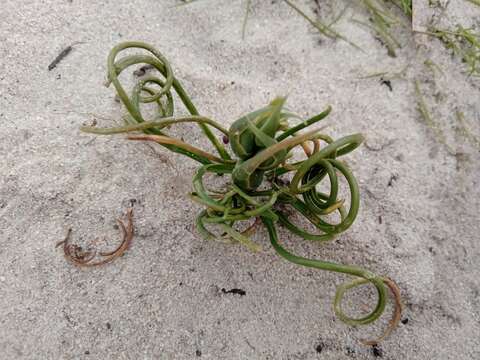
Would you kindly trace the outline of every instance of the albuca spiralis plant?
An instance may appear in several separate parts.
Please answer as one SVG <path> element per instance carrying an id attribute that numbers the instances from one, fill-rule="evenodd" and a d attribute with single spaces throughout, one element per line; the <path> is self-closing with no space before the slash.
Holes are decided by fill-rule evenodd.
<path id="1" fill-rule="evenodd" d="M 249 237 L 255 227 L 262 223 L 266 227 L 272 246 L 280 256 L 291 262 L 308 267 L 351 275 L 356 279 L 337 288 L 334 303 L 334 311 L 341 320 L 350 325 L 362 325 L 372 323 L 380 317 L 385 309 L 388 296 L 387 287 L 391 290 L 395 300 L 394 315 L 387 330 L 381 338 L 391 332 L 400 319 L 401 307 L 399 290 L 393 281 L 356 266 L 345 265 L 297 256 L 285 249 L 279 241 L 276 227 L 280 224 L 294 234 L 306 240 L 320 242 L 328 241 L 349 228 L 356 218 L 359 208 L 359 187 L 351 171 L 339 158 L 357 148 L 364 141 L 361 134 L 350 135 L 336 140 L 316 129 L 300 133 L 326 117 L 331 111 L 330 106 L 320 114 L 291 126 L 288 120 L 300 117 L 285 109 L 285 98 L 279 97 L 266 106 L 241 117 L 227 129 L 214 120 L 201 116 L 179 81 L 174 77 L 170 64 L 160 52 L 148 44 L 140 42 L 124 42 L 114 47 L 108 57 L 108 85 L 113 84 L 120 99 L 129 113 L 124 118 L 125 126 L 111 128 L 81 127 L 84 132 L 99 134 L 129 133 L 128 139 L 155 142 L 174 152 L 187 156 L 201 164 L 193 178 L 193 191 L 190 198 L 204 207 L 196 219 L 196 229 L 206 239 L 222 238 L 241 243 L 254 251 L 259 247 Z M 378 294 L 376 305 L 370 313 L 360 318 L 349 317 L 342 309 L 342 299 L 348 290 L 364 284 L 372 284 Z M 217 155 L 200 149 L 182 140 L 169 136 L 167 132 L 168 128 L 183 123 L 196 123 L 217 151 Z M 146 64 L 156 70 L 162 77 L 147 75 L 139 78 L 129 96 L 119 80 L 119 75 L 128 68 L 138 64 Z M 204 181 L 207 174 L 229 175 L 224 189 L 208 189 Z M 349 205 L 339 198 L 339 175 L 345 178 L 350 193 Z M 173 90 L 189 112 L 189 116 L 179 117 L 174 115 L 174 99 Z M 292 213 L 303 218 L 319 231 L 312 233 L 294 223 Z M 152 119 L 146 119 L 142 113 L 141 104 L 153 103 L 158 114 Z M 117 60 L 119 53 L 130 48 L 147 50 L 148 54 L 127 55 Z M 306 158 L 301 161 L 294 161 L 292 153 L 296 147 L 301 148 Z M 316 187 L 327 178 L 329 182 L 329 193 L 320 192 Z M 324 217 L 333 213 L 338 213 L 339 223 L 330 223 Z M 212 227 L 217 227 L 221 235 L 215 235 Z M 224 143 L 229 143 L 231 152 L 224 147 Z M 214 130 L 220 133 L 220 137 L 213 135 Z M 242 223 L 248 227 L 241 232 Z M 288 216 L 286 208 L 293 209 Z M 365 343 L 375 344 L 378 340 Z"/>

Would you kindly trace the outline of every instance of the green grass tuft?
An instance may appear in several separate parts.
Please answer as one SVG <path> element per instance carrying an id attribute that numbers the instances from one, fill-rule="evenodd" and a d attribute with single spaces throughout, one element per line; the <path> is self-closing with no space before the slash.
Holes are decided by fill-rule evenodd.
<path id="1" fill-rule="evenodd" d="M 460 57 L 463 62 L 468 65 L 468 71 L 469 75 L 480 76 L 480 34 L 472 28 L 465 28 L 458 24 L 455 31 L 449 30 L 437 29 L 433 28 L 428 31 L 423 33 L 437 38 L 444 44 L 447 49 L 451 50 L 453 55 Z"/>

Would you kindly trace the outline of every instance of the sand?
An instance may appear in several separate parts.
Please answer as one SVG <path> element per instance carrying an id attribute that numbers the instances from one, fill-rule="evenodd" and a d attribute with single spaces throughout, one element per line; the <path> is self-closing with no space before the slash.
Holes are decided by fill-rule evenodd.
<path id="1" fill-rule="evenodd" d="M 404 30 L 400 36 L 403 47 L 393 59 L 369 30 L 349 20 L 353 17 L 366 20 L 366 14 L 352 6 L 336 28 L 366 50 L 362 53 L 345 42 L 324 39 L 281 1 L 253 1 L 245 39 L 240 38 L 244 2 L 207 0 L 178 9 L 174 0 L 85 1 L 7 0 L 0 7 L 0 155 L 0 359 L 374 359 L 480 359 L 480 242 L 479 150 L 460 133 L 454 111 L 463 111 L 472 133 L 480 136 L 479 81 L 466 76 L 462 62 L 447 53 L 440 42 Z M 332 104 L 328 133 L 336 137 L 362 131 L 367 143 L 346 157 L 360 184 L 362 204 L 356 223 L 346 232 L 327 245 L 309 244 L 281 230 L 282 241 L 298 255 L 360 265 L 397 281 L 406 306 L 399 328 L 375 351 L 358 340 L 379 335 L 389 319 L 389 312 L 374 326 L 351 328 L 335 318 L 332 307 L 335 288 L 347 277 L 299 267 L 278 258 L 262 230 L 254 238 L 265 250 L 255 254 L 242 247 L 203 241 L 192 225 L 200 207 L 189 201 L 190 179 L 197 166 L 193 161 L 139 143 L 126 141 L 124 136 L 100 137 L 80 133 L 79 126 L 97 119 L 99 126 L 109 126 L 120 120 L 123 108 L 114 100 L 114 90 L 103 87 L 108 51 L 124 40 L 141 40 L 155 45 L 166 56 L 202 114 L 213 117 L 226 126 L 245 113 L 268 103 L 275 95 L 288 95 L 288 107 L 307 117 Z M 71 227 L 75 243 L 105 237 L 110 248 L 119 240 L 115 220 L 133 204 L 136 235 L 128 253 L 108 266 L 84 270 L 70 265 L 55 246 Z M 420 4 L 414 27 L 421 30 L 432 17 L 445 26 L 464 21 L 479 26 L 480 10 L 461 0 L 447 4 L 452 11 L 440 13 Z M 415 104 L 413 78 L 417 78 L 434 117 L 455 154 L 451 154 L 421 118 Z M 370 74 L 383 71 L 398 72 L 409 64 L 404 77 L 391 80 L 392 91 Z M 331 18 L 343 8 L 344 2 L 329 1 L 321 8 L 321 17 Z M 175 131 L 199 145 L 207 145 L 195 126 Z M 65 47 L 77 42 L 72 51 L 51 71 L 46 68 Z M 367 305 L 375 297 L 367 291 L 357 293 Z M 423 66 L 425 59 L 432 59 L 443 72 Z M 234 288 L 245 290 L 245 296 L 221 292 Z M 310 12 L 314 1 L 300 1 Z"/>

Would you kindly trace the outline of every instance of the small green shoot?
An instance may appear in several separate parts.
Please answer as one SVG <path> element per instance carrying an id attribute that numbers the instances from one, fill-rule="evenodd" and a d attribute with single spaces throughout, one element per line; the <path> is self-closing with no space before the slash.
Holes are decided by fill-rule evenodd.
<path id="1" fill-rule="evenodd" d="M 385 71 L 372 73 L 365 76 L 360 77 L 360 79 L 367 79 L 371 78 L 380 77 L 385 80 L 404 79 L 406 75 L 407 70 L 410 65 L 408 64 L 399 71 Z"/>
<path id="2" fill-rule="evenodd" d="M 471 28 L 468 29 L 458 25 L 456 30 L 445 30 L 433 28 L 426 32 L 420 32 L 434 37 L 441 41 L 445 46 L 448 49 L 452 51 L 452 55 L 458 56 L 468 67 L 468 74 L 472 76 L 480 76 L 480 33 L 476 32 Z"/>
<path id="3" fill-rule="evenodd" d="M 391 0 L 394 4 L 401 8 L 405 15 L 409 16 L 411 20 L 411 18 L 413 13 L 412 0 Z"/>
<path id="4" fill-rule="evenodd" d="M 462 135 L 469 140 L 470 143 L 478 149 L 480 150 L 480 138 L 474 135 L 469 128 L 466 122 L 463 112 L 459 111 L 456 111 L 456 116 L 458 123 L 459 123 L 458 128 Z"/>
<path id="5" fill-rule="evenodd" d="M 401 48 L 401 44 L 392 33 L 392 29 L 393 27 L 401 24 L 401 21 L 389 10 L 384 6 L 386 5 L 380 3 L 376 0 L 361 0 L 361 4 L 368 12 L 370 16 L 370 22 L 371 23 L 356 19 L 352 19 L 352 21 L 371 29 L 375 32 L 380 40 L 385 46 L 387 49 L 389 56 L 396 57 L 396 51 Z M 393 1 L 393 3 L 402 8 L 405 4 L 406 9 L 411 9 L 411 3 L 409 7 L 407 2 L 400 2 Z M 411 15 L 408 15 L 409 18 L 411 22 Z"/>
<path id="6" fill-rule="evenodd" d="M 242 25 L 242 39 L 245 39 L 246 27 L 249 15 L 251 3 L 251 0 L 246 0 L 246 6 L 245 13 Z"/>
<path id="7" fill-rule="evenodd" d="M 456 155 L 456 151 L 447 143 L 445 134 L 440 127 L 432 117 L 428 108 L 425 100 L 420 88 L 420 83 L 416 78 L 414 82 L 416 96 L 417 100 L 418 109 L 426 125 L 434 134 L 438 142 L 445 146 L 446 150 L 452 155 Z"/>
<path id="8" fill-rule="evenodd" d="M 336 17 L 331 23 L 327 25 L 323 23 L 319 20 L 314 20 L 310 17 L 302 10 L 290 0 L 282 0 L 294 10 L 322 34 L 329 38 L 334 39 L 340 39 L 346 42 L 354 47 L 359 50 L 364 51 L 361 47 L 351 41 L 344 36 L 333 29 L 332 25 L 336 23 L 346 10 L 346 7 L 340 14 L 340 16 Z"/>
<path id="9" fill-rule="evenodd" d="M 440 66 L 434 62 L 430 59 L 426 59 L 424 62 L 424 65 L 430 69 L 431 69 L 432 72 L 435 72 L 436 69 L 441 75 L 444 75 L 444 73 Z"/>

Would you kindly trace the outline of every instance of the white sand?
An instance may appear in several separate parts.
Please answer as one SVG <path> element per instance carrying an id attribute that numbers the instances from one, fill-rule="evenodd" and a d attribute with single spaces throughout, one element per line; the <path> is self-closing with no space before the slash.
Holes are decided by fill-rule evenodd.
<path id="1" fill-rule="evenodd" d="M 479 188 L 479 151 L 456 132 L 455 109 L 463 111 L 473 133 L 480 135 L 479 80 L 467 79 L 461 62 L 448 56 L 442 45 L 418 35 L 416 44 L 405 31 L 397 58 L 391 58 L 369 30 L 349 21 L 351 15 L 366 20 L 365 14 L 352 7 L 336 28 L 367 51 L 363 54 L 344 42 L 325 40 L 280 1 L 254 1 L 245 41 L 240 38 L 244 2 L 207 0 L 182 8 L 173 8 L 174 0 L 85 1 L 7 0 L 0 5 L 0 174 L 0 359 L 371 359 L 373 350 L 360 344 L 359 339 L 379 334 L 390 316 L 373 326 L 353 329 L 335 318 L 331 307 L 336 286 L 345 280 L 341 275 L 301 268 L 278 258 L 262 230 L 255 238 L 266 250 L 255 255 L 240 247 L 206 242 L 194 231 L 193 222 L 199 208 L 186 197 L 197 164 L 159 148 L 156 155 L 149 147 L 117 137 L 96 137 L 78 132 L 79 126 L 92 120 L 91 113 L 118 120 L 123 112 L 110 89 L 103 88 L 107 54 L 114 45 L 125 40 L 142 40 L 155 45 L 167 56 L 200 111 L 227 126 L 241 114 L 264 105 L 276 95 L 289 94 L 288 107 L 308 117 L 332 104 L 329 133 L 335 137 L 362 131 L 370 150 L 364 145 L 346 158 L 361 185 L 362 205 L 355 225 L 331 244 L 318 246 L 280 232 L 289 248 L 305 256 L 361 265 L 398 281 L 406 306 L 403 318 L 409 320 L 380 346 L 384 359 L 480 359 Z M 127 255 L 104 267 L 84 271 L 69 265 L 54 246 L 72 226 L 74 240 L 80 242 L 105 235 L 112 242 L 117 236 L 114 219 L 122 214 L 134 198 L 136 237 Z M 463 155 L 451 156 L 422 121 L 416 109 L 412 78 L 420 79 L 426 100 L 452 147 Z M 392 79 L 393 92 L 368 74 L 387 70 L 398 71 L 410 63 L 405 79 Z M 479 9 L 460 0 L 453 3 L 455 19 L 480 20 Z M 64 47 L 82 40 L 53 71 L 46 67 Z M 200 144 L 207 144 L 194 126 L 176 132 Z M 327 18 L 343 9 L 343 2 L 328 1 L 321 13 Z M 421 64 L 429 57 L 444 70 L 435 74 Z M 220 289 L 242 288 L 246 296 L 223 294 Z M 313 1 L 301 1 L 305 9 L 313 7 Z M 100 125 L 109 126 L 113 122 L 97 118 Z M 422 20 L 432 16 L 425 7 Z"/>

